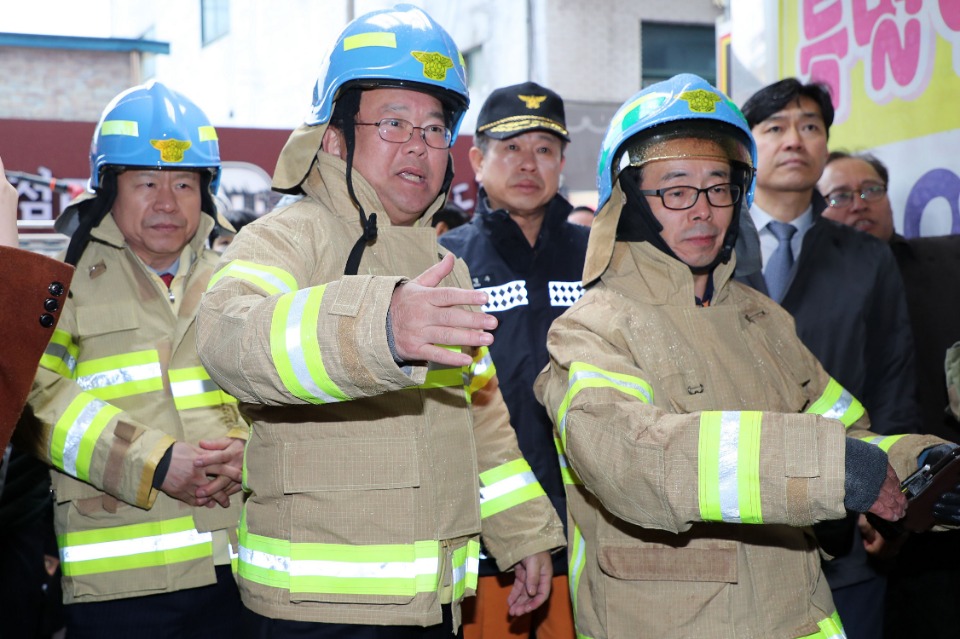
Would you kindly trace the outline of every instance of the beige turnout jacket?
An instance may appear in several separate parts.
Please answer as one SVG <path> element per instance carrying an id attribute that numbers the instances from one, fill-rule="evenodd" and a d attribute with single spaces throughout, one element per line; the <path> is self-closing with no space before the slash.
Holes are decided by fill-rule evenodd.
<path id="1" fill-rule="evenodd" d="M 180 268 L 171 291 L 151 273 L 126 244 L 112 216 L 108 215 L 94 231 L 80 261 L 58 326 L 42 358 L 28 402 L 37 418 L 18 427 L 18 441 L 53 466 L 52 483 L 56 498 L 55 517 L 66 604 L 137 597 L 216 584 L 215 562 L 229 562 L 228 536 L 235 542 L 242 495 L 233 496 L 230 508 L 191 507 L 153 488 L 155 470 L 165 451 L 177 441 L 196 443 L 224 437 L 246 438 L 247 428 L 240 416 L 236 400 L 219 390 L 202 368 L 196 351 L 196 311 L 219 256 L 203 247 L 214 220 L 203 213 L 199 229 L 182 254 Z"/>
<path id="2" fill-rule="evenodd" d="M 239 583 L 245 604 L 258 613 L 275 618 L 342 623 L 428 625 L 441 623 L 441 602 L 453 600 L 455 619 L 459 620 L 459 601 L 475 589 L 480 534 L 503 570 L 534 553 L 564 545 L 560 521 L 520 454 L 486 349 L 474 352 L 474 366 L 460 370 L 421 366 L 397 367 L 388 348 L 386 314 L 394 287 L 438 262 L 445 254 L 426 218 L 413 227 L 393 227 L 381 212 L 377 241 L 366 248 L 356 276 L 342 276 L 347 257 L 362 229 L 345 187 L 345 162 L 322 151 L 303 186 L 307 197 L 244 228 L 225 254 L 202 304 L 199 325 L 200 355 L 215 379 L 237 398 L 253 425 L 244 463 L 248 497 L 240 533 Z M 383 210 L 369 184 L 354 171 L 354 188 L 367 213 Z M 470 287 L 470 277 L 460 261 L 442 286 Z"/>
<path id="3" fill-rule="evenodd" d="M 829 588 L 821 572 L 817 545 L 809 526 L 815 522 L 844 516 L 844 436 L 871 437 L 862 407 L 831 379 L 797 337 L 791 317 L 771 300 L 731 280 L 733 261 L 713 272 L 715 291 L 710 307 L 697 307 L 689 268 L 646 243 L 617 243 L 603 275 L 578 303 L 555 322 L 547 338 L 552 362 L 539 378 L 535 391 L 554 419 L 574 480 L 568 485 L 570 578 L 578 635 L 595 639 L 624 637 L 754 639 L 840 636 Z M 910 436 L 876 439 L 901 477 L 916 469 L 916 454 L 939 439 Z"/>

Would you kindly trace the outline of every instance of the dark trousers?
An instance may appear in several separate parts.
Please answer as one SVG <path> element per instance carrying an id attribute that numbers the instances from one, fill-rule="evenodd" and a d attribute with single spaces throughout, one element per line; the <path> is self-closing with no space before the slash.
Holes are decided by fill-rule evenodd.
<path id="1" fill-rule="evenodd" d="M 229 565 L 216 566 L 217 584 L 168 593 L 99 602 L 73 604 L 65 606 L 67 636 L 71 639 L 233 639 L 240 636 L 252 614 L 242 605 L 238 589 Z"/>
<path id="2" fill-rule="evenodd" d="M 427 627 L 413 626 L 384 626 L 326 623 L 292 621 L 268 618 L 250 612 L 257 620 L 247 626 L 247 632 L 243 635 L 243 639 L 452 639 L 463 639 L 462 628 L 455 636 L 452 632 L 452 621 L 450 605 L 442 605 L 443 619 L 441 624 Z"/>
<path id="3" fill-rule="evenodd" d="M 0 636 L 4 639 L 34 639 L 46 637 L 59 628 L 62 607 L 58 585 L 59 571 L 52 577 L 48 575 L 44 562 L 44 552 L 56 552 L 45 548 L 46 535 L 52 535 L 52 519 L 41 518 L 26 527 L 12 531 L 6 531 L 0 538 L 0 612 Z"/>
<path id="4" fill-rule="evenodd" d="M 881 576 L 848 586 L 831 590 L 847 639 L 879 639 L 883 637 L 884 605 L 886 586 L 886 578 Z"/>

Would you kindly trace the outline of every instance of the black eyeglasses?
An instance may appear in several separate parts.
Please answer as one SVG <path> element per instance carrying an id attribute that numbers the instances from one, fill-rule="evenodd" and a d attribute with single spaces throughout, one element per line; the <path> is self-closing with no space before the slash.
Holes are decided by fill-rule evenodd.
<path id="1" fill-rule="evenodd" d="M 887 192 L 886 185 L 878 184 L 867 185 L 858 190 L 836 190 L 827 195 L 827 201 L 829 206 L 833 208 L 845 208 L 850 206 L 853 202 L 855 197 L 858 197 L 864 201 L 869 202 L 879 201 Z"/>
<path id="2" fill-rule="evenodd" d="M 663 189 L 645 190 L 640 190 L 641 194 L 648 196 L 659 196 L 665 208 L 672 210 L 685 210 L 691 208 L 697 203 L 700 193 L 706 194 L 707 200 L 710 205 L 716 207 L 728 207 L 737 204 L 740 200 L 743 190 L 741 186 L 730 183 L 723 183 L 701 188 L 690 186 L 675 186 Z"/>
<path id="3" fill-rule="evenodd" d="M 452 137 L 451 131 L 443 125 L 436 124 L 419 127 L 404 119 L 386 118 L 374 123 L 355 122 L 356 126 L 376 126 L 381 139 L 388 142 L 401 144 L 409 141 L 412 137 L 414 130 L 419 130 L 424 143 L 428 146 L 438 149 L 449 149 Z"/>

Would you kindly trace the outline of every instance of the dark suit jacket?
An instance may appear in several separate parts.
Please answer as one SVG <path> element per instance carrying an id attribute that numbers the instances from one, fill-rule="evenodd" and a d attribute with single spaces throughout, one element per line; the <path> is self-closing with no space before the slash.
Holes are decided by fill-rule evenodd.
<path id="1" fill-rule="evenodd" d="M 960 339 L 960 235 L 920 238 L 907 240 L 897 234 L 889 241 L 904 283 L 915 345 L 918 397 L 922 418 L 921 431 L 960 443 L 960 425 L 945 411 L 948 404 L 944 366 L 945 351 Z"/>
<path id="2" fill-rule="evenodd" d="M 795 317 L 798 336 L 836 380 L 863 403 L 871 420 L 871 430 L 881 434 L 917 432 L 919 428 L 919 410 L 916 402 L 914 348 L 904 288 L 893 254 L 885 243 L 865 233 L 820 217 L 826 205 L 822 195 L 814 192 L 814 223 L 804 236 L 801 250 L 781 305 Z M 868 565 L 858 534 L 852 535 L 856 517 L 850 517 L 842 527 L 839 522 L 818 526 L 818 538 L 828 553 L 848 556 L 825 564 L 824 569 L 833 589 L 872 578 L 876 574 Z M 741 280 L 758 290 L 767 293 L 762 273 L 754 273 Z"/>
<path id="3" fill-rule="evenodd" d="M 3 329 L 4 344 L 0 358 L 0 455 L 5 448 L 21 413 L 37 369 L 38 362 L 51 337 L 65 300 L 74 268 L 56 260 L 16 248 L 0 247 L 0 325 Z"/>

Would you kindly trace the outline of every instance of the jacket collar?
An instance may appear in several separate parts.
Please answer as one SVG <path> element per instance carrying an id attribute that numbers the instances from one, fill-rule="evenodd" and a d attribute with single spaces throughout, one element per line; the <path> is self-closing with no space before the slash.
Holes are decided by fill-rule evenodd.
<path id="1" fill-rule="evenodd" d="M 693 277 L 687 265 L 659 250 L 647 242 L 619 242 L 615 244 L 610 264 L 600 279 L 608 287 L 631 299 L 639 299 L 655 305 L 685 306 L 696 307 Z M 727 285 L 735 269 L 736 258 L 735 253 L 729 262 L 717 266 L 713 272 L 713 300 L 715 304 L 727 295 Z"/>

